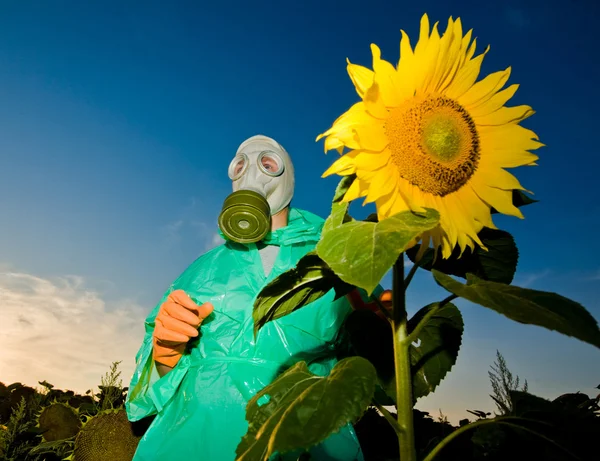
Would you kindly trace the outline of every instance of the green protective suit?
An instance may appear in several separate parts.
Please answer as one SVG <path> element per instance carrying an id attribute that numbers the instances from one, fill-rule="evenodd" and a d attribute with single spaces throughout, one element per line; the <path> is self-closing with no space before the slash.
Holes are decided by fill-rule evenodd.
<path id="1" fill-rule="evenodd" d="M 236 448 L 249 427 L 245 418 L 246 404 L 254 395 L 295 362 L 305 360 L 313 373 L 326 377 L 335 364 L 338 330 L 352 309 L 345 296 L 335 301 L 333 290 L 314 302 L 289 315 L 266 324 L 254 339 L 252 311 L 256 296 L 269 281 L 295 266 L 299 259 L 316 246 L 324 220 L 308 212 L 291 208 L 288 226 L 268 234 L 265 243 L 279 245 L 280 249 L 270 274 L 265 276 L 257 246 L 253 244 L 238 244 L 230 241 L 206 253 L 193 262 L 171 286 L 146 320 L 144 341 L 136 356 L 136 367 L 129 387 L 126 408 L 130 421 L 136 421 L 148 416 L 157 415 L 140 441 L 133 461 L 180 461 L 185 460 L 234 461 Z M 181 288 L 198 304 L 209 301 L 214 304 L 214 312 L 201 324 L 199 337 L 192 340 L 183 356 L 173 370 L 161 378 L 157 372 L 152 357 L 152 335 L 158 310 L 170 292 Z M 350 461 L 364 459 L 354 430 L 350 424 L 311 450 L 312 459 Z M 298 459 L 291 455 L 284 455 L 282 459 Z"/>

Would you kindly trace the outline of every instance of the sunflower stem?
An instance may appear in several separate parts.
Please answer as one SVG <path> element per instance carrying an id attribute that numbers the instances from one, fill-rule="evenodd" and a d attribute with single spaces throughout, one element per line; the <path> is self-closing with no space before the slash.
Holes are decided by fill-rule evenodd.
<path id="1" fill-rule="evenodd" d="M 406 290 L 419 267 L 420 266 L 416 263 L 414 263 L 405 279 L 404 285 L 404 289 Z"/>
<path id="2" fill-rule="evenodd" d="M 396 401 L 398 426 L 400 430 L 398 436 L 400 457 L 400 461 L 416 461 L 413 420 L 413 407 L 411 367 L 409 351 L 410 343 L 408 339 L 407 322 L 404 270 L 404 254 L 401 254 L 393 267 L 393 293 L 392 325 L 394 337 L 394 350 L 396 385 Z"/>

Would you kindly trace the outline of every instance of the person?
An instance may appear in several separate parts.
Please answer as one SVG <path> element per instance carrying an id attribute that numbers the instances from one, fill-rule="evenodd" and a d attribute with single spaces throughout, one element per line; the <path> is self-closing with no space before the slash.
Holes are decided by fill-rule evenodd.
<path id="1" fill-rule="evenodd" d="M 243 141 L 228 168 L 234 191 L 225 199 L 219 222 L 219 231 L 226 241 L 196 259 L 172 284 L 146 319 L 143 343 L 136 355 L 136 363 L 125 405 L 129 420 L 134 422 L 150 416 L 154 418 L 138 445 L 133 461 L 175 461 L 186 460 L 227 461 L 236 459 L 236 448 L 247 431 L 246 404 L 256 394 L 290 366 L 302 359 L 313 373 L 325 377 L 335 364 L 338 333 L 347 315 L 362 302 L 365 308 L 366 297 L 351 296 L 335 299 L 333 290 L 310 304 L 282 318 L 269 322 L 254 337 L 253 303 L 261 289 L 280 274 L 294 267 L 299 260 L 317 245 L 324 220 L 310 212 L 291 207 L 294 190 L 294 169 L 289 154 L 273 138 L 257 135 Z M 349 461 L 364 459 L 353 426 L 349 424 L 317 446 L 310 449 L 311 459 Z M 380 286 L 375 295 L 384 293 Z"/>

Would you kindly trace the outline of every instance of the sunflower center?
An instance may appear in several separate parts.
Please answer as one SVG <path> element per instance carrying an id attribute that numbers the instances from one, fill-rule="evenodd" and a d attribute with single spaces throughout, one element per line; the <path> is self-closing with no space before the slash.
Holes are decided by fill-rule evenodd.
<path id="1" fill-rule="evenodd" d="M 425 192 L 438 196 L 444 196 L 460 189 L 466 183 L 476 170 L 480 155 L 479 139 L 475 124 L 467 111 L 454 100 L 441 96 L 429 95 L 425 97 L 411 99 L 403 105 L 391 111 L 385 126 L 393 161 L 401 176 Z"/>

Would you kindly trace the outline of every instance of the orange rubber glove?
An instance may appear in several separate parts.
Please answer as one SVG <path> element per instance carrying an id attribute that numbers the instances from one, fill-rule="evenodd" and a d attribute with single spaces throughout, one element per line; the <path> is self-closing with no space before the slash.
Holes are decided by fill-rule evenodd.
<path id="1" fill-rule="evenodd" d="M 367 303 L 364 302 L 357 289 L 346 295 L 354 310 L 358 310 L 365 309 L 370 310 L 376 313 L 380 318 L 385 319 L 385 315 L 381 311 L 378 304 L 374 301 Z M 385 290 L 380 295 L 379 299 L 383 306 L 387 311 L 391 313 L 392 305 L 392 290 Z"/>
<path id="2" fill-rule="evenodd" d="M 211 314 L 214 308 L 211 303 L 205 303 L 199 306 L 182 290 L 176 290 L 170 293 L 160 308 L 155 320 L 155 326 L 153 334 L 153 357 L 154 361 L 165 365 L 171 368 L 175 366 L 183 354 L 188 341 L 199 334 L 198 330 L 203 320 Z"/>

